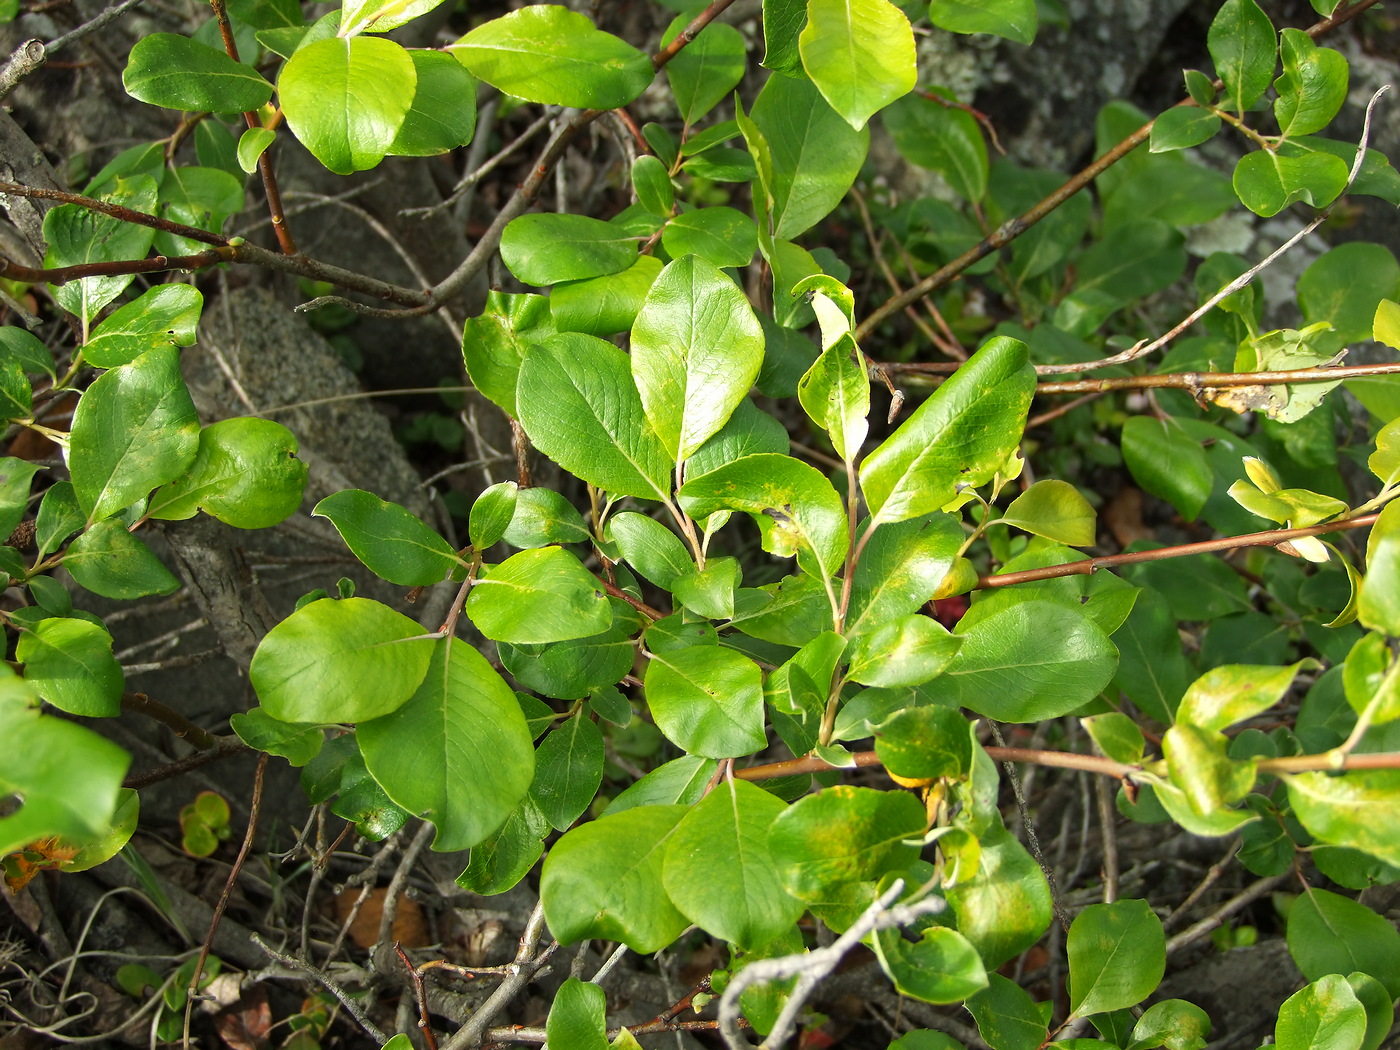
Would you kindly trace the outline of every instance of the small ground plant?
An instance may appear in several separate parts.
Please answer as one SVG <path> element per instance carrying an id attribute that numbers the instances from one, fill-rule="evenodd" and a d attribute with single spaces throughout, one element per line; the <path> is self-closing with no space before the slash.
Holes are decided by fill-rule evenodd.
<path id="1" fill-rule="evenodd" d="M 145 34 L 126 55 L 123 84 L 134 100 L 185 114 L 172 138 L 125 149 L 75 191 L 34 178 L 0 185 L 41 265 L 4 264 L 10 327 L 0 328 L 0 402 L 10 425 L 56 442 L 62 462 L 0 459 L 0 568 L 25 599 L 2 614 L 12 647 L 0 681 L 0 855 L 15 889 L 46 867 L 77 871 L 115 857 L 140 823 L 128 753 L 91 726 L 124 713 L 160 717 L 206 756 L 249 750 L 301 767 L 305 792 L 374 840 L 421 820 L 420 846 L 471 853 L 457 884 L 481 896 L 534 886 L 540 903 L 496 992 L 467 1019 L 430 1012 L 420 963 L 379 972 L 417 988 L 426 1045 L 460 1050 L 493 1041 L 592 1050 L 687 1026 L 733 1047 L 788 1045 L 820 984 L 861 943 L 901 997 L 964 1009 L 991 1050 L 1205 1048 L 1212 1021 L 1197 1004 L 1155 996 L 1171 953 L 1232 917 L 1168 939 L 1158 902 L 1121 898 L 1113 829 L 1120 818 L 1238 843 L 1238 863 L 1281 896 L 1288 950 L 1304 985 L 1280 1007 L 1273 1042 L 1290 1050 L 1378 1050 L 1400 994 L 1400 933 L 1357 892 L 1400 880 L 1400 365 L 1348 359 L 1367 340 L 1400 349 L 1400 267 L 1387 247 L 1357 240 L 1326 251 L 1301 274 L 1293 328 L 1268 329 L 1258 258 L 1188 255 L 1185 232 L 1232 211 L 1297 216 L 1301 240 L 1345 194 L 1400 205 L 1400 176 L 1381 152 L 1327 133 L 1348 100 L 1349 61 L 1326 40 L 1374 3 L 1313 0 L 1320 22 L 1281 30 L 1254 0 L 1225 0 L 1206 39 L 1212 70 L 1186 70 L 1183 101 L 1152 119 L 1119 101 L 1100 114 L 1098 160 L 1070 179 L 991 157 L 985 117 L 918 72 L 917 33 L 991 34 L 1027 46 L 1058 6 L 1025 0 L 767 0 L 740 25 L 723 21 L 730 0 L 676 10 L 657 40 L 606 31 L 618 12 L 536 4 L 461 22 L 442 48 L 407 48 L 386 34 L 428 16 L 442 0 L 351 0 L 314 19 L 293 0 L 213 0 L 213 20 L 194 34 Z M 461 332 L 466 375 L 515 426 L 520 475 L 473 494 L 460 547 L 402 506 L 351 488 L 314 504 L 370 573 L 405 590 L 452 589 L 448 615 L 436 631 L 347 585 L 308 594 L 263 636 L 245 670 L 259 701 L 222 735 L 127 687 L 108 630 L 54 574 L 110 600 L 169 594 L 182 584 L 141 537 L 203 515 L 238 529 L 268 529 L 300 511 L 308 471 L 287 426 L 254 416 L 201 424 L 179 364 L 201 323 L 203 276 L 218 267 L 265 267 L 332 289 L 305 307 L 394 316 L 439 311 L 499 259 L 508 273 Z M 405 287 L 298 252 L 273 162 L 291 138 L 341 176 L 453 151 L 473 142 L 479 99 L 533 107 L 550 119 L 548 138 L 455 271 L 432 287 Z M 1017 767 L 1083 770 L 1100 782 L 1100 900 L 1070 913 L 1027 818 Z M 702 936 L 724 945 L 721 964 L 684 1003 L 712 1011 L 620 1028 L 603 983 L 623 951 L 649 956 Z M 548 209 L 551 173 L 598 121 L 621 128 L 625 208 Z M 558 947 L 591 941 L 617 946 L 592 980 L 580 967 L 557 989 L 543 1027 L 491 1026 Z M 1156 499 L 1191 543 L 1110 545 L 1100 512 L 1127 487 Z M 896 201 L 867 166 L 872 123 L 943 192 Z M 208 984 L 207 948 L 161 987 L 160 1038 L 190 1038 L 183 996 Z M 1053 926 L 1068 980 L 1041 1002 L 1009 976 Z M 187 850 L 208 854 L 230 833 L 228 805 L 206 792 L 181 815 Z M 276 250 L 222 232 L 244 205 L 248 176 L 271 212 Z M 335 985 L 364 1031 L 397 1050 L 411 1039 Z M 1188 153 L 1220 135 L 1243 152 L 1229 176 Z M 897 1029 L 890 1050 L 953 1050 L 952 1034 Z M 37 311 L 66 317 L 66 338 L 48 345 L 23 324 Z M 0 74 L 10 88 L 47 53 L 26 44 Z M 835 212 L 866 232 L 859 249 L 824 225 Z M 531 450 L 558 467 L 536 485 Z M 321 959 L 277 956 L 323 977 Z M 297 1027 L 301 1047 L 326 1027 Z"/>

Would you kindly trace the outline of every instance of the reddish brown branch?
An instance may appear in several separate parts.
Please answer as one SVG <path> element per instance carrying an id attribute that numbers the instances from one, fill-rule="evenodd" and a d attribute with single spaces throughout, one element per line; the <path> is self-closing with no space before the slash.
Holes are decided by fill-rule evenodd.
<path id="1" fill-rule="evenodd" d="M 189 271 L 204 269 L 217 264 L 234 260 L 235 248 L 215 248 L 189 256 L 155 256 L 146 259 L 88 263 L 48 269 L 25 267 L 0 258 L 0 276 L 27 283 L 45 283 L 60 285 L 89 277 L 164 272 L 176 270 Z"/>
<path id="2" fill-rule="evenodd" d="M 13 196 L 51 200 L 78 205 L 86 209 L 102 213 L 122 221 L 151 228 L 219 247 L 227 245 L 228 241 L 223 236 L 109 202 L 61 190 L 24 186 L 9 182 L 0 182 L 0 196 Z"/>
<path id="3" fill-rule="evenodd" d="M 128 776 L 122 785 L 127 788 L 138 789 L 179 776 L 216 761 L 251 751 L 237 736 L 217 738 L 213 747 L 159 767 Z"/>
<path id="4" fill-rule="evenodd" d="M 219 743 L 217 738 L 191 721 L 178 711 L 150 698 L 146 693 L 128 691 L 122 695 L 122 709 L 145 715 L 167 726 L 179 737 L 202 751 L 217 747 Z"/>
<path id="5" fill-rule="evenodd" d="M 659 71 L 699 34 L 710 22 L 732 4 L 734 0 L 715 0 L 692 20 L 671 43 L 651 57 L 655 69 Z"/>
<path id="6" fill-rule="evenodd" d="M 1244 535 L 1095 558 L 1009 573 L 979 576 L 978 588 L 994 588 L 1073 575 L 1091 575 L 1100 569 L 1254 546 L 1278 546 L 1290 540 L 1371 526 L 1380 514 L 1370 514 L 1351 519 L 1320 524 L 1304 528 L 1279 529 Z"/>

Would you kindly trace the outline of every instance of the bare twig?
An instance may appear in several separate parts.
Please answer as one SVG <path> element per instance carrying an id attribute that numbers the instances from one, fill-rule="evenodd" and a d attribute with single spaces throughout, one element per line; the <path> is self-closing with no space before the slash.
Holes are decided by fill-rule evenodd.
<path id="1" fill-rule="evenodd" d="M 480 1045 L 494 1019 L 537 973 L 557 947 L 557 942 L 551 942 L 538 956 L 533 953 L 545 927 L 543 905 L 537 904 L 521 936 L 517 953 L 513 962 L 509 966 L 509 974 L 486 1001 L 474 1012 L 472 1016 L 444 1045 L 443 1050 L 463 1050 Z"/>
<path id="2" fill-rule="evenodd" d="M 548 127 L 561 111 L 559 106 L 546 107 L 545 113 L 537 119 L 519 135 L 490 158 L 462 177 L 454 187 L 452 193 L 440 203 L 431 206 L 401 210 L 399 214 L 404 217 L 427 217 L 452 205 L 482 179 L 519 151 L 524 144 Z"/>
<path id="3" fill-rule="evenodd" d="M 413 985 L 420 1016 L 418 1024 L 429 1050 L 437 1050 L 436 1036 L 431 1027 L 425 984 L 421 972 L 414 967 L 399 942 L 395 941 L 392 947 L 401 961 Z"/>
<path id="4" fill-rule="evenodd" d="M 145 715 L 167 726 L 179 737 L 202 751 L 217 747 L 219 742 L 217 737 L 192 722 L 182 714 L 140 692 L 129 691 L 122 694 L 122 709 Z"/>
<path id="5" fill-rule="evenodd" d="M 235 736 L 217 737 L 214 746 L 187 757 L 150 770 L 130 775 L 123 782 L 124 787 L 137 789 L 182 775 L 216 761 L 252 750 Z"/>
<path id="6" fill-rule="evenodd" d="M 1206 935 L 1219 926 L 1229 917 L 1260 897 L 1270 892 L 1291 876 L 1291 871 L 1277 876 L 1260 879 L 1223 904 L 1208 916 L 1170 938 L 1166 943 L 1166 953 L 1170 955 Z"/>
<path id="7" fill-rule="evenodd" d="M 286 969 L 305 974 L 313 978 L 336 997 L 366 1033 L 381 1044 L 388 1041 L 388 1036 L 369 1019 L 362 1004 L 328 974 L 308 962 L 278 951 L 270 946 L 255 932 L 250 938 L 264 953 Z"/>

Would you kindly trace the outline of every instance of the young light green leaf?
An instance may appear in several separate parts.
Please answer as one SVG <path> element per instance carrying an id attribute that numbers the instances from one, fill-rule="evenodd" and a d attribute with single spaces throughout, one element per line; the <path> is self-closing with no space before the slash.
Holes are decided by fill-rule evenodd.
<path id="1" fill-rule="evenodd" d="M 560 281 L 579 280 L 617 273 L 627 269 L 637 260 L 638 239 L 621 226 L 582 215 L 532 213 L 515 218 L 506 227 L 501 240 L 501 257 L 512 274 L 525 283 L 544 287 Z"/>
<path id="2" fill-rule="evenodd" d="M 467 600 L 464 611 L 482 633 L 494 641 L 517 643 L 544 643 L 591 636 L 606 630 L 612 621 L 612 611 L 601 584 L 574 555 L 558 546 L 523 551 L 489 570 L 485 578 L 478 580 Z"/>
<path id="3" fill-rule="evenodd" d="M 577 333 L 565 333 L 527 345 L 519 385 L 522 424 L 535 446 L 572 474 L 611 493 L 663 500 L 669 499 L 673 460 L 647 418 L 632 378 L 628 355 L 602 339 Z"/>
<path id="4" fill-rule="evenodd" d="M 416 622 L 379 603 L 363 598 L 332 599 L 324 598 L 301 607 L 276 626 L 261 640 L 250 666 L 249 679 L 267 713 L 280 721 L 298 723 L 362 722 L 394 712 L 416 692 L 433 657 L 434 643 Z"/>
<path id="5" fill-rule="evenodd" d="M 845 509 L 829 480 L 816 469 L 793 458 L 775 454 L 758 454 L 744 457 L 686 483 L 677 495 L 688 513 L 698 521 L 720 510 L 741 510 L 753 516 L 761 531 L 764 549 L 781 556 L 792 556 L 802 550 L 810 551 L 820 572 L 831 578 L 841 569 L 848 545 Z"/>
<path id="6" fill-rule="evenodd" d="M 989 33 L 1028 46 L 1034 41 L 1038 26 L 1038 12 L 1034 0 L 932 0 L 929 10 L 930 21 L 939 28 L 962 34 Z"/>
<path id="7" fill-rule="evenodd" d="M 414 62 L 402 46 L 382 37 L 358 36 L 351 38 L 332 37 L 299 48 L 285 64 L 278 80 L 278 95 L 288 127 L 321 163 L 337 174 L 345 175 L 377 166 L 394 143 L 413 102 L 417 77 Z"/>
<path id="8" fill-rule="evenodd" d="M 1367 573 L 1363 581 L 1358 606 L 1358 616 L 1362 624 L 1376 630 L 1380 630 L 1393 637 L 1400 636 L 1400 503 L 1391 502 L 1384 507 L 1372 528 L 1367 547 Z"/>
<path id="9" fill-rule="evenodd" d="M 436 156 L 471 142 L 475 132 L 477 82 L 468 71 L 449 55 L 435 50 L 411 49 L 408 53 L 415 68 L 416 86 L 411 105 L 388 151 L 389 156 Z"/>
<path id="10" fill-rule="evenodd" d="M 799 36 L 799 51 L 804 69 L 833 109 L 858 131 L 863 129 L 870 116 L 914 88 L 917 76 L 913 30 L 903 12 L 888 0 L 808 0 L 808 23 Z"/>
<path id="11" fill-rule="evenodd" d="M 1287 942 L 1290 955 L 1306 978 L 1315 980 L 1328 974 L 1340 974 L 1358 971 L 1371 975 L 1383 984 L 1390 998 L 1400 997 L 1400 934 L 1390 922 L 1365 905 L 1326 890 L 1309 889 L 1293 901 L 1287 916 Z"/>
<path id="12" fill-rule="evenodd" d="M 613 515 L 609 520 L 606 529 L 608 539 L 617 544 L 624 560 L 649 581 L 668 591 L 676 578 L 694 571 L 695 566 L 679 537 L 662 523 L 648 516 L 634 512 L 624 512 Z"/>
<path id="13" fill-rule="evenodd" d="M 1095 514 L 1091 505 L 1072 485 L 1057 479 L 1044 479 L 1034 483 L 1011 502 L 1000 521 L 1036 535 L 1070 546 L 1092 546 L 1095 542 Z"/>
<path id="14" fill-rule="evenodd" d="M 1161 922 L 1145 900 L 1119 900 L 1109 904 L 1092 905 L 1084 909 L 1072 923 L 1066 942 L 1069 962 L 1069 990 L 1072 1016 L 1084 1016 L 1132 1007 L 1144 999 L 1160 984 L 1166 963 L 1165 938 Z"/>
<path id="15" fill-rule="evenodd" d="M 585 982 L 576 977 L 569 977 L 555 994 L 546 1022 L 546 1035 L 550 1045 L 558 1047 L 568 1047 L 572 1050 L 606 1050 L 609 1046 L 606 1033 L 606 992 L 597 984 Z"/>
<path id="16" fill-rule="evenodd" d="M 676 828 L 667 849 L 662 881 L 667 893 L 680 911 L 709 934 L 744 947 L 762 947 L 792 927 L 806 907 L 781 886 L 768 845 L 769 828 L 787 806 L 774 795 L 746 781 L 727 779 L 689 811 Z"/>
<path id="17" fill-rule="evenodd" d="M 714 265 L 692 254 L 669 263 L 653 285 L 632 329 L 631 366 L 644 410 L 668 454 L 676 461 L 684 461 L 723 426 L 755 381 L 762 363 L 764 338 L 756 317 L 741 290 Z"/>
<path id="18" fill-rule="evenodd" d="M 109 518 L 92 525 L 70 544 L 62 563 L 79 585 L 103 597 L 128 600 L 146 596 L 171 593 L 179 588 L 180 580 L 172 574 L 144 542 L 131 534 L 119 519 Z"/>
<path id="19" fill-rule="evenodd" d="M 385 33 L 429 12 L 441 4 L 443 0 L 343 0 L 338 36 L 346 37 L 365 32 Z"/>
<path id="20" fill-rule="evenodd" d="M 260 157 L 271 145 L 277 134 L 272 128 L 256 127 L 245 130 L 239 138 L 237 148 L 237 158 L 239 167 L 247 174 L 251 174 L 257 169 Z"/>
<path id="21" fill-rule="evenodd" d="M 472 546 L 479 552 L 484 551 L 501 540 L 513 519 L 517 504 L 519 490 L 516 482 L 504 481 L 488 487 L 474 500 L 469 516 L 468 530 Z"/>
<path id="22" fill-rule="evenodd" d="M 202 311 L 203 297 L 195 287 L 177 283 L 159 285 L 119 308 L 97 325 L 82 350 L 84 359 L 97 368 L 110 368 L 129 363 L 141 354 L 156 347 L 172 345 L 184 348 L 196 340 L 196 327 Z"/>
<path id="23" fill-rule="evenodd" d="M 549 930 L 562 945 L 586 938 L 603 938 L 621 942 L 642 955 L 668 946 L 689 924 L 663 889 L 663 865 L 669 838 L 688 809 L 679 805 L 646 805 L 607 815 L 568 831 L 552 848 L 541 871 L 540 896 Z"/>
<path id="24" fill-rule="evenodd" d="M 1214 668 L 1198 679 L 1189 687 L 1176 712 L 1177 720 L 1210 731 L 1222 730 L 1270 708 L 1283 697 L 1306 662 L 1302 661 L 1287 667 L 1228 665 Z"/>
<path id="25" fill-rule="evenodd" d="M 988 342 L 904 422 L 889 439 L 867 456 L 860 468 L 861 487 L 872 510 L 873 524 L 893 522 L 938 510 L 953 499 L 961 486 L 976 486 L 990 480 L 1019 442 L 1035 381 L 1025 343 L 999 336 Z"/>
<path id="26" fill-rule="evenodd" d="M 156 33 L 141 37 L 132 48 L 122 78 L 126 92 L 141 101 L 166 108 L 194 112 L 244 112 L 257 110 L 271 98 L 274 87 L 251 66 L 235 61 L 226 54 L 186 37 L 167 33 Z"/>
<path id="27" fill-rule="evenodd" d="M 361 722 L 356 731 L 367 769 L 396 804 L 436 825 L 435 850 L 450 851 L 474 847 L 500 828 L 528 791 L 536 763 L 530 733 L 513 691 L 478 652 L 460 639 L 444 638 L 432 642 L 428 669 L 410 698 L 390 714 Z"/>
<path id="28" fill-rule="evenodd" d="M 1106 756 L 1116 761 L 1130 764 L 1140 762 L 1144 754 L 1145 744 L 1143 733 L 1131 718 L 1119 711 L 1112 711 L 1079 719 L 1090 736 Z"/>
<path id="29" fill-rule="evenodd" d="M 196 457 L 199 444 L 199 427 L 195 407 L 180 372 L 178 348 L 167 346 L 150 350 L 129 364 L 114 368 L 99 377 L 81 398 L 73 418 L 69 466 L 76 496 L 90 521 L 104 519 L 147 495 L 153 488 L 183 475 Z"/>
<path id="30" fill-rule="evenodd" d="M 441 581 L 459 564 L 450 544 L 405 508 L 358 489 L 347 489 L 322 499 L 312 511 L 312 516 L 329 519 L 355 556 L 379 577 L 401 586 L 427 586 Z"/>
<path id="31" fill-rule="evenodd" d="M 654 71 L 648 56 L 615 36 L 598 30 L 589 19 L 562 6 L 543 4 L 524 7 L 480 25 L 448 47 L 449 51 L 478 78 L 511 95 L 538 103 L 607 110 L 627 105 L 643 92 L 653 79 Z"/>
<path id="32" fill-rule="evenodd" d="M 555 830 L 564 831 L 574 824 L 593 801 L 602 779 L 604 763 L 604 741 L 598 726 L 581 711 L 549 733 L 542 742 L 535 757 L 534 779 L 529 786 L 530 795 L 538 810 Z"/>
<path id="33" fill-rule="evenodd" d="M 1319 772 L 1296 774 L 1285 781 L 1295 816 L 1312 835 L 1327 843 L 1352 847 L 1400 867 L 1400 827 L 1395 799 L 1400 791 L 1400 770 L 1376 770 L 1335 775 Z"/>
<path id="34" fill-rule="evenodd" d="M 1217 13 L 1208 32 L 1207 45 L 1218 75 L 1223 82 L 1231 104 L 1241 115 L 1267 90 L 1275 68 L 1277 50 L 1275 33 L 1268 17 L 1254 0 L 1226 0 Z"/>
<path id="35" fill-rule="evenodd" d="M 854 339 L 844 336 L 833 341 L 798 383 L 798 397 L 809 418 L 827 432 L 838 455 L 848 462 L 854 462 L 867 436 L 870 401 L 868 376 Z"/>
<path id="36" fill-rule="evenodd" d="M 147 514 L 155 519 L 184 520 L 201 510 L 229 525 L 243 529 L 268 528 L 286 519 L 299 509 L 308 473 L 307 463 L 297 458 L 298 442 L 290 430 L 274 421 L 252 417 L 241 417 L 215 422 L 200 431 L 197 453 L 186 474 L 152 494 Z"/>
<path id="37" fill-rule="evenodd" d="M 644 677 L 647 701 L 656 724 L 663 734 L 686 753 L 712 758 L 733 758 L 761 750 L 765 746 L 762 673 L 757 664 L 733 649 L 699 646 L 651 653 Z"/>
<path id="38" fill-rule="evenodd" d="M 83 717 L 111 717 L 120 713 L 124 675 L 112 652 L 112 638 L 104 628 L 87 620 L 74 618 L 48 618 L 21 632 L 17 641 L 15 659 L 24 666 L 24 679 L 40 697 L 60 710 Z"/>

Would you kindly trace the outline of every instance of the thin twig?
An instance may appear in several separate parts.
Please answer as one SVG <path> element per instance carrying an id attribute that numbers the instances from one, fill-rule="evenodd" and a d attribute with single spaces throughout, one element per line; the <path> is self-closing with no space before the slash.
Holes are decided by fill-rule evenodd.
<path id="1" fill-rule="evenodd" d="M 1004 759 L 1003 767 L 1013 792 L 1030 851 L 1045 876 L 1051 895 L 1053 911 L 1062 928 L 1067 932 L 1070 925 L 1070 919 L 1059 891 L 1053 868 L 1045 858 L 1034 826 L 1018 772 L 1013 761 Z M 999 724 L 988 718 L 987 723 L 999 750 L 1007 750 Z"/>
<path id="2" fill-rule="evenodd" d="M 480 1045 L 493 1020 L 538 972 L 558 945 L 554 941 L 538 955 L 533 954 L 545 927 L 543 905 L 537 903 L 521 936 L 515 960 L 509 965 L 510 973 L 471 1017 L 444 1045 L 443 1050 L 462 1050 Z"/>
<path id="3" fill-rule="evenodd" d="M 523 132 L 486 161 L 462 177 L 454 187 L 452 193 L 440 203 L 429 206 L 400 210 L 399 215 L 403 217 L 427 217 L 456 203 L 460 197 L 512 156 L 528 141 L 547 128 L 560 112 L 560 107 L 551 106 Z"/>
<path id="4" fill-rule="evenodd" d="M 1191 892 L 1163 921 L 1164 928 L 1169 929 L 1175 924 L 1177 920 L 1184 916 L 1209 887 L 1214 884 L 1235 859 L 1241 840 L 1237 835 L 1230 843 L 1220 860 L 1213 864 L 1204 877 Z"/>
<path id="5" fill-rule="evenodd" d="M 184 715 L 140 692 L 127 691 L 123 693 L 121 701 L 123 710 L 145 715 L 165 725 L 183 740 L 202 751 L 217 747 L 219 742 L 217 737 L 191 721 Z M 125 668 L 126 673 L 130 674 L 130 668 Z"/>
<path id="6" fill-rule="evenodd" d="M 1227 901 L 1208 916 L 1170 938 L 1166 943 L 1166 952 L 1169 956 L 1206 935 L 1219 926 L 1229 917 L 1260 897 L 1270 892 L 1290 877 L 1291 871 L 1280 875 L 1258 880 L 1243 891 Z"/>
<path id="7" fill-rule="evenodd" d="M 392 946 L 401 961 L 413 985 L 420 1016 L 418 1024 L 429 1050 L 437 1050 L 436 1036 L 431 1027 L 425 984 L 421 972 L 414 967 L 399 942 L 395 941 Z"/>
<path id="8" fill-rule="evenodd" d="M 251 751 L 237 736 L 217 737 L 214 746 L 184 758 L 144 772 L 129 775 L 122 784 L 125 788 L 137 789 L 167 780 L 202 767 L 216 761 Z"/>
<path id="9" fill-rule="evenodd" d="M 388 1036 L 369 1019 L 361 1003 L 347 992 L 328 974 L 308 962 L 275 950 L 254 932 L 250 939 L 268 956 L 283 967 L 312 977 L 339 1000 L 364 1031 L 381 1044 L 388 1042 Z"/>

